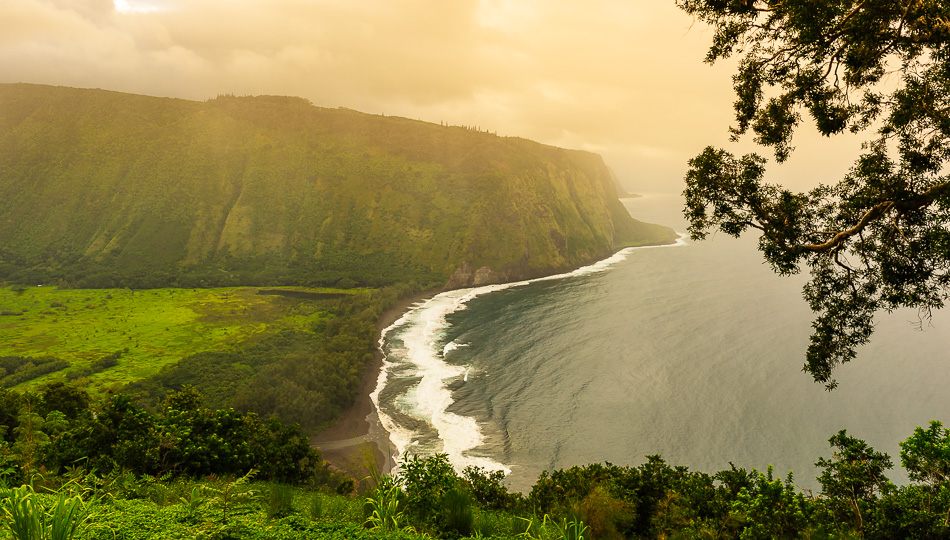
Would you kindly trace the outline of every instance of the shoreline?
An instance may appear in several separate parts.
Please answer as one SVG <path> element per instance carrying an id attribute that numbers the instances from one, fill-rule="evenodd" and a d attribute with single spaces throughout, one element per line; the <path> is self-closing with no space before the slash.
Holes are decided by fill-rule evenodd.
<path id="1" fill-rule="evenodd" d="M 377 346 L 372 362 L 365 368 L 354 404 L 343 411 L 340 416 L 331 426 L 311 437 L 310 444 L 320 449 L 321 457 L 335 468 L 353 476 L 358 488 L 369 487 L 370 478 L 376 473 L 390 474 L 395 465 L 392 455 L 393 450 L 388 432 L 382 425 L 370 395 L 375 391 L 384 358 L 383 351 Z M 383 312 L 375 324 L 377 344 L 384 330 L 392 325 L 415 305 L 450 289 L 424 291 L 401 300 Z M 607 256 L 573 268 L 531 278 L 511 280 L 504 283 L 516 283 L 566 274 L 607 259 L 628 248 L 655 247 L 672 245 L 678 242 L 675 240 L 616 248 Z"/>
<path id="2" fill-rule="evenodd" d="M 353 475 L 358 488 L 365 486 L 374 473 L 389 474 L 395 465 L 388 431 L 381 424 L 371 395 L 375 390 L 384 359 L 383 351 L 377 346 L 371 362 L 364 371 L 354 404 L 342 411 L 340 417 L 326 429 L 312 436 L 309 442 L 320 450 L 321 457 L 335 468 Z M 382 313 L 375 323 L 377 345 L 381 337 L 382 331 L 392 325 L 415 305 L 438 294 L 442 290 L 430 290 L 404 298 Z"/>

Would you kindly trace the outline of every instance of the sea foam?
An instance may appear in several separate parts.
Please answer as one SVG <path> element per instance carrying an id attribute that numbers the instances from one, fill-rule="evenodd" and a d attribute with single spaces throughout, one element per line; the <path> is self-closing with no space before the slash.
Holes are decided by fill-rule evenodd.
<path id="1" fill-rule="evenodd" d="M 431 426 L 442 442 L 442 450 L 455 470 L 460 472 L 469 466 L 476 466 L 491 471 L 511 472 L 505 464 L 483 457 L 471 455 L 471 451 L 486 443 L 483 432 L 474 418 L 459 415 L 447 411 L 454 401 L 448 385 L 455 381 L 467 381 L 471 367 L 450 364 L 445 361 L 446 354 L 466 345 L 451 342 L 441 345 L 448 328 L 447 315 L 466 309 L 466 303 L 480 296 L 537 282 L 562 279 L 575 276 L 584 276 L 605 271 L 628 257 L 634 250 L 660 246 L 645 246 L 637 248 L 626 248 L 605 259 L 567 273 L 516 282 L 449 291 L 438 294 L 427 300 L 414 305 L 396 322 L 382 331 L 378 346 L 386 353 L 372 398 L 383 427 L 389 432 L 396 459 L 417 443 L 418 432 L 399 425 L 380 405 L 380 395 L 393 375 L 394 367 L 404 369 L 408 366 L 419 382 L 397 400 L 402 412 Z M 686 245 L 685 236 L 681 234 L 674 246 Z M 401 346 L 393 346 L 393 341 L 401 342 Z"/>

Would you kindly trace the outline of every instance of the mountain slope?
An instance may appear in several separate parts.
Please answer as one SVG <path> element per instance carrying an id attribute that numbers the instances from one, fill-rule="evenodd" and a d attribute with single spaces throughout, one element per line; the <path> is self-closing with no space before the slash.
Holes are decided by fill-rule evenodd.
<path id="1" fill-rule="evenodd" d="M 54 282 L 75 286 L 193 286 L 254 284 L 378 284 L 411 280 L 456 286 L 534 276 L 584 264 L 622 245 L 669 242 L 673 231 L 633 221 L 617 199 L 610 173 L 599 156 L 465 129 L 339 109 L 318 108 L 301 99 L 282 97 L 225 97 L 203 102 L 24 84 L 0 84 L 0 280 Z"/>

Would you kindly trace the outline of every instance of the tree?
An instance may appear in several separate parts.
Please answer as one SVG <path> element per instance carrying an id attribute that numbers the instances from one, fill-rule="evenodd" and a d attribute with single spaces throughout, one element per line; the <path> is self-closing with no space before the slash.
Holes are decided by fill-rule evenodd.
<path id="1" fill-rule="evenodd" d="M 784 482 L 778 478 L 773 478 L 773 468 L 769 466 L 766 474 L 753 470 L 751 486 L 741 488 L 732 504 L 732 514 L 737 517 L 741 528 L 739 538 L 752 539 L 795 538 L 807 525 L 807 501 L 803 494 L 797 491 L 792 480 L 792 475 L 790 471 Z"/>
<path id="2" fill-rule="evenodd" d="M 950 487 L 950 441 L 950 430 L 944 428 L 940 421 L 932 420 L 927 430 L 917 426 L 912 436 L 905 441 L 900 443 L 901 450 L 900 455 L 903 467 L 907 470 L 910 480 L 927 484 L 935 489 L 941 486 Z"/>
<path id="3" fill-rule="evenodd" d="M 184 385 L 179 391 L 173 392 L 167 395 L 164 402 L 165 409 L 173 409 L 181 411 L 195 411 L 201 409 L 203 398 L 200 392 L 193 385 Z"/>
<path id="4" fill-rule="evenodd" d="M 900 454 L 901 462 L 911 481 L 923 484 L 924 497 L 920 497 L 920 503 L 913 506 L 918 514 L 925 513 L 935 516 L 939 515 L 940 519 L 933 519 L 942 523 L 943 528 L 947 528 L 950 523 L 950 430 L 944 428 L 941 422 L 932 419 L 927 430 L 918 426 L 908 439 L 900 443 Z M 913 493 L 913 486 L 906 491 Z"/>
<path id="5" fill-rule="evenodd" d="M 815 465 L 824 470 L 818 478 L 822 488 L 822 492 L 834 515 L 849 523 L 858 531 L 862 531 L 867 523 L 869 514 L 877 500 L 877 494 L 891 490 L 893 486 L 885 476 L 885 472 L 892 467 L 891 458 L 885 453 L 877 452 L 864 441 L 848 435 L 845 429 L 829 438 L 829 442 L 834 449 L 832 459 L 819 458 Z"/>
<path id="6" fill-rule="evenodd" d="M 41 411 L 46 414 L 53 411 L 59 411 L 63 413 L 67 419 L 72 420 L 88 409 L 90 404 L 90 398 L 88 392 L 84 389 L 68 385 L 62 382 L 53 382 L 41 391 L 41 396 L 42 400 L 41 407 Z"/>
<path id="7" fill-rule="evenodd" d="M 714 28 L 713 42 L 705 59 L 709 64 L 734 55 L 741 56 L 734 78 L 736 125 L 729 128 L 735 140 L 751 130 L 757 143 L 772 149 L 779 163 L 792 153 L 792 136 L 806 114 L 824 136 L 865 131 L 870 137 L 849 173 L 839 181 L 799 193 L 764 182 L 766 160 L 755 153 L 737 157 L 721 149 L 707 148 L 688 164 L 685 211 L 692 239 L 703 239 L 713 229 L 735 236 L 753 228 L 760 234 L 759 249 L 775 271 L 786 276 L 807 267 L 811 275 L 803 294 L 817 315 L 804 369 L 830 390 L 836 386 L 832 370 L 856 357 L 856 347 L 869 341 L 876 311 L 910 307 L 920 310 L 922 325 L 946 300 L 950 274 L 950 183 L 944 169 L 950 154 L 950 4 L 939 0 L 677 0 L 677 6 Z"/>

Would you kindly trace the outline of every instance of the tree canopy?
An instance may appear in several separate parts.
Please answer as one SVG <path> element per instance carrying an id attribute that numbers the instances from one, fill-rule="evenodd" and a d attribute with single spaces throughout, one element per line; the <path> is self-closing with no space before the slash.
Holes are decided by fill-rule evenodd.
<path id="1" fill-rule="evenodd" d="M 703 239 L 714 229 L 736 236 L 751 228 L 760 232 L 759 249 L 775 271 L 786 276 L 807 268 L 811 275 L 803 293 L 816 315 L 804 370 L 831 390 L 838 383 L 831 377 L 836 366 L 856 358 L 856 348 L 870 340 L 875 312 L 907 307 L 919 309 L 922 324 L 928 322 L 932 311 L 945 305 L 950 277 L 950 190 L 946 167 L 950 152 L 950 4 L 936 0 L 676 0 L 679 7 L 714 29 L 713 41 L 705 60 L 709 63 L 735 56 L 740 57 L 734 79 L 736 125 L 729 128 L 734 140 L 751 131 L 756 143 L 771 149 L 777 162 L 784 162 L 793 150 L 792 137 L 802 122 L 812 122 L 821 134 L 829 137 L 846 131 L 867 133 L 867 140 L 846 176 L 802 193 L 764 182 L 766 159 L 754 153 L 738 157 L 724 150 L 709 147 L 688 163 L 685 211 L 693 239 Z"/>

